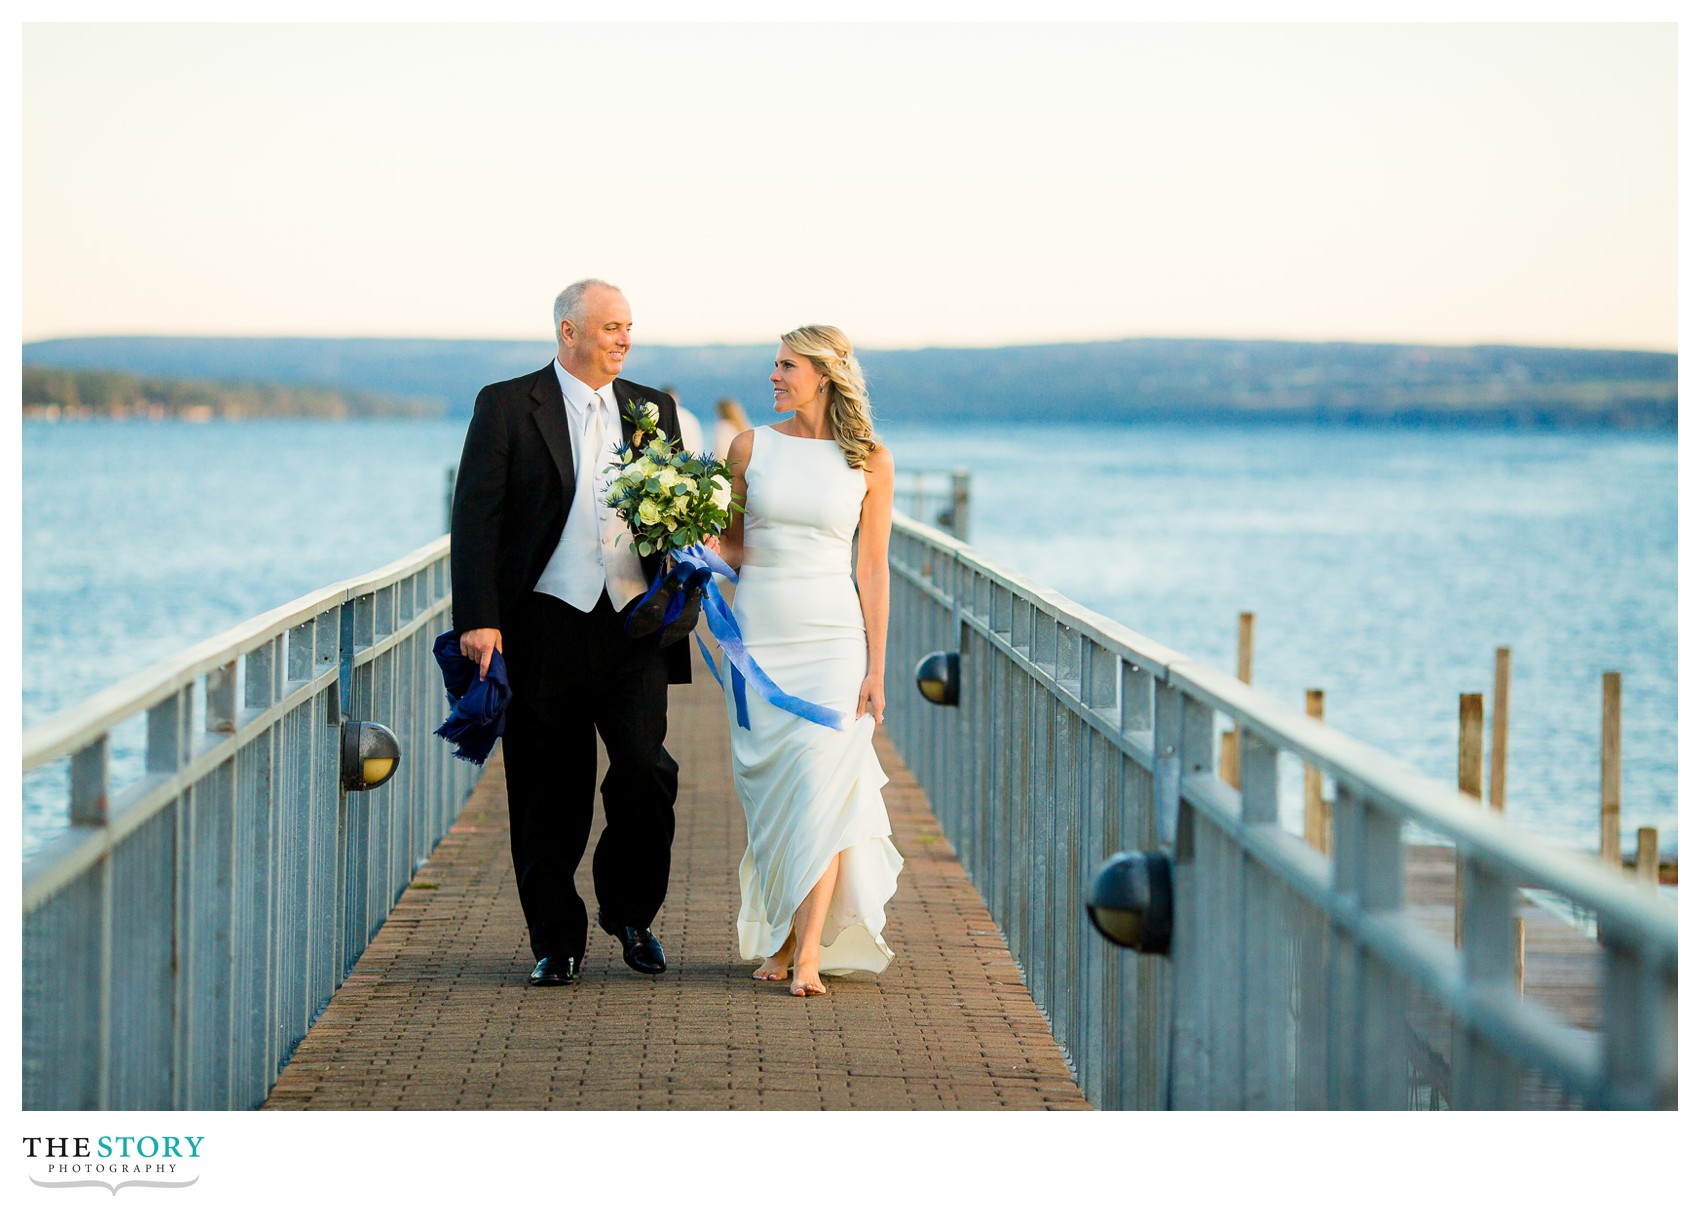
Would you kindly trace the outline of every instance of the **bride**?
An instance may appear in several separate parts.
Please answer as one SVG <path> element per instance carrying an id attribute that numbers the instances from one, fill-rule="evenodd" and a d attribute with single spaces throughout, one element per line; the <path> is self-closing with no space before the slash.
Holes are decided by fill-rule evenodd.
<path id="1" fill-rule="evenodd" d="M 790 417 L 737 435 L 729 449 L 733 495 L 747 506 L 720 537 L 721 555 L 740 574 L 732 608 L 750 654 L 784 692 L 843 712 L 854 721 L 841 731 L 809 721 L 746 694 L 748 728 L 740 726 L 727 677 L 735 786 L 744 807 L 749 843 L 739 867 L 741 902 L 737 926 L 742 957 L 762 960 L 754 979 L 785 980 L 798 997 L 827 992 L 820 976 L 883 970 L 893 955 L 882 936 L 886 907 L 901 867 L 880 790 L 887 780 L 873 750 L 873 728 L 883 718 L 885 645 L 889 605 L 888 548 L 895 469 L 889 450 L 876 441 L 862 372 L 845 335 L 833 326 L 805 326 L 782 336 L 771 376 L 775 411 Z"/>

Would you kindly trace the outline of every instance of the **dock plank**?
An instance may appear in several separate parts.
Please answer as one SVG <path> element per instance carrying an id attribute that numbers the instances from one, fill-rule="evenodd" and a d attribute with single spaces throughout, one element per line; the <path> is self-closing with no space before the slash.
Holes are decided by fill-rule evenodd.
<path id="1" fill-rule="evenodd" d="M 648 978 L 625 969 L 612 939 L 593 928 L 582 982 L 569 988 L 531 989 L 524 980 L 532 964 L 511 870 L 501 756 L 494 755 L 468 804 L 285 1068 L 263 1109 L 1089 1109 L 1002 939 L 914 781 L 881 731 L 875 742 L 891 781 L 884 791 L 897 846 L 906 860 L 885 933 L 897 957 L 882 975 L 830 978 L 827 997 L 793 999 L 783 986 L 754 982 L 735 948 L 736 867 L 745 843 L 742 813 L 731 787 L 726 716 L 718 688 L 699 661 L 692 686 L 673 688 L 668 746 L 682 768 L 671 890 L 655 928 L 668 953 L 668 973 Z M 580 891 L 591 904 L 588 855 L 580 870 Z"/>
<path id="2" fill-rule="evenodd" d="M 1525 973 L 1523 997 L 1541 1003 L 1566 1024 L 1583 1030 L 1598 1030 L 1601 1024 L 1602 949 L 1578 924 L 1564 919 L 1548 906 L 1521 893 L 1516 900 L 1516 911 L 1525 924 Z M 1424 928 L 1451 942 L 1454 935 L 1456 856 L 1451 846 L 1417 844 L 1406 846 L 1406 901 L 1413 918 Z M 1444 1100 L 1450 1087 L 1453 1041 L 1451 1018 L 1426 1005 L 1426 999 L 1418 999 L 1408 1014 L 1410 1057 L 1422 1083 L 1434 1086 Z M 1555 1085 L 1531 1073 L 1522 1084 L 1524 1105 L 1535 1108 L 1564 1106 L 1566 1101 Z"/>

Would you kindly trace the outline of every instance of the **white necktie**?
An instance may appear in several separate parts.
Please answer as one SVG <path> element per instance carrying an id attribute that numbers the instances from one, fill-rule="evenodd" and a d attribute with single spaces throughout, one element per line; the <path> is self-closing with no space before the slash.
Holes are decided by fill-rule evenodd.
<path id="1" fill-rule="evenodd" d="M 578 452 L 574 495 L 569 511 L 563 541 L 573 550 L 585 553 L 596 552 L 596 559 L 574 559 L 566 568 L 563 589 L 566 602 L 587 613 L 595 606 L 604 586 L 605 576 L 602 558 L 597 490 L 602 464 L 610 459 L 605 422 L 606 409 L 600 393 L 592 397 L 585 410 L 585 421 Z"/>

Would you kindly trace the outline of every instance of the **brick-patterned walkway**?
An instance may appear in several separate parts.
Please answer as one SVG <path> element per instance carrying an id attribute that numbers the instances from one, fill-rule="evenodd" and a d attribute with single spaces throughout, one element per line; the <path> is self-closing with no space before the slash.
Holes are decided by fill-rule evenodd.
<path id="1" fill-rule="evenodd" d="M 725 716 L 717 685 L 699 663 L 693 686 L 673 688 L 668 746 L 682 767 L 671 893 L 655 926 L 669 959 L 665 975 L 645 978 L 625 967 L 612 939 L 592 926 L 585 977 L 574 987 L 532 990 L 524 981 L 532 963 L 512 877 L 500 756 L 492 760 L 469 804 L 292 1058 L 263 1107 L 267 1109 L 1086 1109 L 1086 1104 L 996 928 L 928 809 L 924 796 L 881 732 L 880 758 L 892 780 L 885 790 L 896 845 L 906 860 L 885 933 L 897 957 L 882 975 L 828 978 L 828 996 L 794 999 L 781 984 L 756 983 L 735 950 L 736 866 L 745 842 L 742 815 L 731 786 Z M 580 888 L 594 912 L 587 856 L 580 869 Z"/>

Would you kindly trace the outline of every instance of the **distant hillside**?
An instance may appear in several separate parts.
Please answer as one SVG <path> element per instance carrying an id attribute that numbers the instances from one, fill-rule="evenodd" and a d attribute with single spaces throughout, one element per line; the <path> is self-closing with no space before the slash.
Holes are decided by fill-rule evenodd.
<path id="1" fill-rule="evenodd" d="M 104 370 L 59 369 L 26 364 L 22 372 L 22 405 L 24 416 L 48 419 L 103 417 L 203 420 L 290 417 L 332 418 L 441 416 L 444 410 L 441 402 L 403 399 L 392 395 L 332 386 L 155 378 Z"/>
<path id="2" fill-rule="evenodd" d="M 1445 346 L 1182 339 L 1140 339 L 982 349 L 865 350 L 861 354 L 877 416 L 895 419 L 984 420 L 1021 416 L 1076 420 L 1314 421 L 1360 425 L 1455 425 L 1550 428 L 1589 427 L 1674 429 L 1678 415 L 1676 354 L 1502 346 Z M 553 354 L 547 341 L 111 337 L 52 340 L 24 345 L 25 366 L 102 368 L 139 375 L 241 380 L 384 393 L 434 402 L 452 416 L 466 416 L 481 385 L 541 368 Z M 707 420 L 718 396 L 733 395 L 755 416 L 766 411 L 772 345 L 662 346 L 638 344 L 629 362 L 630 378 L 676 389 L 686 406 Z"/>

